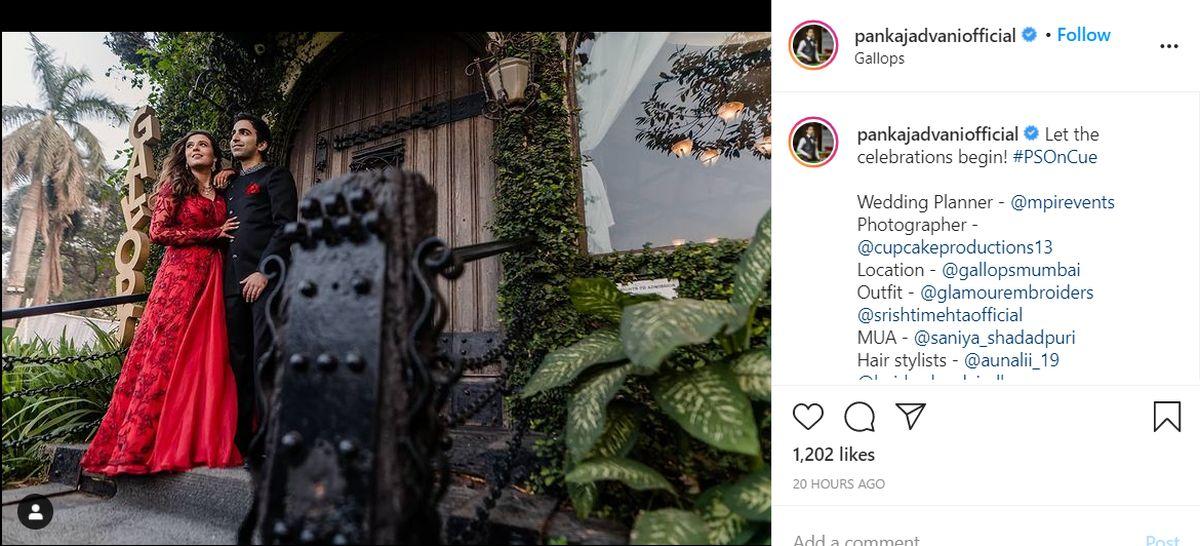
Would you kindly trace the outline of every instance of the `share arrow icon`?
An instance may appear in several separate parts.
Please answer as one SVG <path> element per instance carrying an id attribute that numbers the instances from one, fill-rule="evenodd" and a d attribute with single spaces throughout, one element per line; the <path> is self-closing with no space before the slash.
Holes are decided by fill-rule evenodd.
<path id="1" fill-rule="evenodd" d="M 896 407 L 905 415 L 909 430 L 912 430 L 926 407 L 926 403 L 895 403 Z"/>

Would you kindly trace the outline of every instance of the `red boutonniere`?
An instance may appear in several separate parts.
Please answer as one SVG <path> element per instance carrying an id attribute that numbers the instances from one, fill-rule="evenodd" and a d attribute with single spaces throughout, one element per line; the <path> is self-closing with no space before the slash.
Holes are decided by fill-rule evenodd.
<path id="1" fill-rule="evenodd" d="M 261 186 L 257 183 L 251 183 L 245 190 L 245 195 L 250 196 L 257 195 L 261 190 Z"/>

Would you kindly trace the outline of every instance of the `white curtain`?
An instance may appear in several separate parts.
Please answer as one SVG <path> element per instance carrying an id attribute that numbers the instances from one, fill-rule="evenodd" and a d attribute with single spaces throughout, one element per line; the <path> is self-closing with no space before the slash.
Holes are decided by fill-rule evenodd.
<path id="1" fill-rule="evenodd" d="M 577 91 L 581 109 L 581 152 L 586 156 L 599 145 L 666 41 L 669 33 L 638 32 L 634 33 L 604 33 L 598 35 L 592 48 L 585 71 L 594 78 L 580 85 Z M 603 180 L 599 171 L 590 160 L 583 164 L 583 186 L 589 250 L 594 253 L 611 252 L 613 248 L 609 231 L 615 222 Z"/>

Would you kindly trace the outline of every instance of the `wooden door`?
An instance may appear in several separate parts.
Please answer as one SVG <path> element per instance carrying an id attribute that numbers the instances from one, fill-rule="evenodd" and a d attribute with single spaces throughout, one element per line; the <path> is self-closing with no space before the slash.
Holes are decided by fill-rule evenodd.
<path id="1" fill-rule="evenodd" d="M 464 70 L 475 54 L 465 40 L 453 34 L 417 34 L 391 33 L 355 45 L 326 70 L 298 120 L 289 160 L 301 196 L 313 185 L 357 168 L 392 164 L 421 173 L 435 187 L 438 195 L 437 234 L 453 247 L 493 240 L 487 226 L 493 216 L 494 165 L 491 158 L 493 124 L 478 113 L 483 100 L 478 75 L 468 76 Z M 496 304 L 500 262 L 495 257 L 468 264 L 462 276 L 452 283 L 442 280 L 440 288 L 449 308 L 448 332 L 499 331 Z"/>

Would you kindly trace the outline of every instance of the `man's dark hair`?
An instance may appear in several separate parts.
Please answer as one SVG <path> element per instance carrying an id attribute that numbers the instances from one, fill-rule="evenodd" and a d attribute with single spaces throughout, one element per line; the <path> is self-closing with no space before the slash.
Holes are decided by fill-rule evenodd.
<path id="1" fill-rule="evenodd" d="M 252 114 L 243 112 L 236 115 L 233 120 L 234 126 L 239 121 L 245 120 L 251 122 L 256 134 L 256 138 L 259 143 L 271 143 L 270 129 L 266 122 L 259 117 Z"/>

